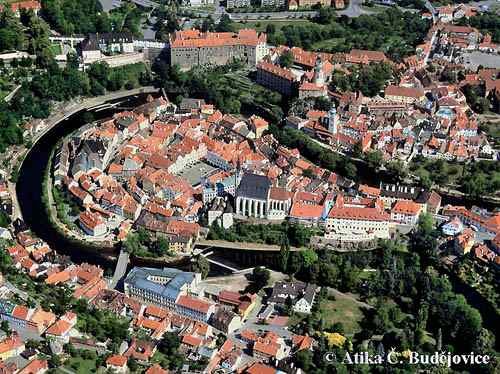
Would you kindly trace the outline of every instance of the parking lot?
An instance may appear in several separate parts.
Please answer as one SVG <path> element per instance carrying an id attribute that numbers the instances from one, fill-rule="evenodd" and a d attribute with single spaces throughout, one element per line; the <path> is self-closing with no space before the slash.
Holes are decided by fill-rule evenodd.
<path id="1" fill-rule="evenodd" d="M 179 173 L 177 175 L 183 178 L 189 182 L 192 186 L 196 186 L 201 183 L 204 178 L 212 174 L 218 170 L 217 168 L 203 162 L 198 162 L 194 164 L 185 168 Z"/>
<path id="2" fill-rule="evenodd" d="M 500 55 L 496 54 L 487 53 L 476 51 L 472 51 L 474 52 L 463 53 L 460 59 L 461 59 L 466 67 L 470 69 L 475 71 L 480 66 L 487 68 L 500 68 Z"/>

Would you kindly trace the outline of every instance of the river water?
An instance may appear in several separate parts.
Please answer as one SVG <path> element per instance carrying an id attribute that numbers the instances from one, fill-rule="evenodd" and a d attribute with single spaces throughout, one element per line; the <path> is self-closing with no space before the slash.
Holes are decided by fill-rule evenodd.
<path id="1" fill-rule="evenodd" d="M 17 195 L 22 214 L 26 223 L 37 236 L 46 241 L 48 245 L 59 253 L 70 256 L 73 261 L 78 263 L 87 262 L 107 268 L 113 267 L 113 262 L 109 257 L 109 250 L 100 252 L 98 248 L 71 240 L 57 231 L 50 223 L 42 199 L 42 186 L 51 153 L 58 141 L 85 124 L 88 119 L 88 111 L 92 114 L 94 120 L 104 119 L 121 110 L 117 108 L 111 108 L 96 112 L 91 110 L 83 110 L 71 116 L 54 127 L 37 142 L 26 157 L 22 166 L 17 184 Z M 145 94 L 123 99 L 115 100 L 121 103 L 119 108 L 128 107 L 134 107 L 145 102 Z"/>

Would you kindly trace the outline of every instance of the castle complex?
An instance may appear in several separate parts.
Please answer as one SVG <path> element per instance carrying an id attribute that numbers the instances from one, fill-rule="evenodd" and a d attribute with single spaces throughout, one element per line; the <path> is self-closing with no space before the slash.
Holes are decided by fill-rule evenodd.
<path id="1" fill-rule="evenodd" d="M 170 39 L 170 61 L 172 65 L 179 65 L 180 68 L 186 70 L 198 65 L 210 64 L 223 65 L 235 59 L 243 61 L 250 66 L 255 66 L 268 53 L 266 43 L 267 38 L 264 33 L 258 34 L 255 30 L 245 29 L 239 30 L 238 33 L 224 32 L 219 33 L 207 32 L 203 32 L 193 29 L 192 30 L 178 31 L 173 34 Z"/>

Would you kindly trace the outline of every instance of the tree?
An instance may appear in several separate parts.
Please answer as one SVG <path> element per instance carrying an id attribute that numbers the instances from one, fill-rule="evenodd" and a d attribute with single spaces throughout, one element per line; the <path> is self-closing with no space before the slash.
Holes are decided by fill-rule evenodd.
<path id="1" fill-rule="evenodd" d="M 268 283 L 270 279 L 270 274 L 269 270 L 263 267 L 255 267 L 252 272 L 252 282 L 254 287 L 256 291 L 260 290 L 265 287 Z"/>
<path id="2" fill-rule="evenodd" d="M 163 256 L 168 255 L 169 251 L 169 242 L 166 238 L 162 237 L 158 237 L 154 242 L 152 246 L 152 251 L 159 256 Z"/>
<path id="3" fill-rule="evenodd" d="M 294 59 L 294 57 L 291 51 L 289 50 L 287 50 L 280 56 L 279 61 L 280 66 L 285 68 L 289 68 L 292 66 Z"/>
<path id="4" fill-rule="evenodd" d="M 179 335 L 175 333 L 171 332 L 167 332 L 160 341 L 158 345 L 158 349 L 159 351 L 167 356 L 170 356 L 176 354 L 180 346 L 181 342 Z"/>
<path id="5" fill-rule="evenodd" d="M 365 159 L 370 169 L 374 170 L 375 171 L 379 169 L 382 164 L 383 160 L 383 156 L 381 151 L 380 150 L 376 150 L 374 151 L 370 151 L 366 154 Z"/>
<path id="6" fill-rule="evenodd" d="M 202 255 L 198 255 L 195 260 L 192 264 L 192 271 L 199 273 L 201 273 L 201 277 L 204 279 L 207 277 L 210 270 L 210 264 L 207 259 L 203 256 Z"/>
<path id="7" fill-rule="evenodd" d="M 268 25 L 267 23 L 266 29 L 266 33 L 268 36 L 275 33 L 276 31 L 276 27 L 273 23 L 269 23 Z"/>
<path id="8" fill-rule="evenodd" d="M 132 358 L 129 359 L 127 363 L 128 367 L 131 372 L 135 372 L 139 369 L 139 365 L 136 359 L 132 357 Z"/>
<path id="9" fill-rule="evenodd" d="M 435 226 L 433 218 L 430 214 L 424 213 L 419 216 L 417 227 L 410 235 L 410 247 L 411 251 L 420 255 L 424 263 L 428 264 L 436 259 L 434 258 L 437 246 L 437 239 L 438 233 L 434 226 Z"/>
<path id="10" fill-rule="evenodd" d="M 289 256 L 290 254 L 290 248 L 288 238 L 284 235 L 282 239 L 282 244 L 280 248 L 280 267 L 281 271 L 286 273 L 287 272 Z"/>
<path id="11" fill-rule="evenodd" d="M 297 366 L 298 367 L 304 370 L 304 372 L 310 372 L 310 370 L 313 366 L 313 354 L 311 351 L 303 349 L 296 353 L 295 358 L 295 362 Z"/>
<path id="12" fill-rule="evenodd" d="M 219 32 L 234 32 L 235 28 L 234 24 L 230 18 L 228 14 L 223 14 L 221 17 L 219 22 L 216 27 L 216 31 Z"/>
<path id="13" fill-rule="evenodd" d="M 399 182 L 402 182 L 408 175 L 408 171 L 406 167 L 403 162 L 399 161 L 391 161 L 386 164 L 387 173 L 391 176 L 391 178 Z"/>
<path id="14" fill-rule="evenodd" d="M 4 320 L 0 324 L 0 329 L 5 332 L 7 336 L 10 336 L 12 332 L 12 331 L 8 322 Z"/>
<path id="15" fill-rule="evenodd" d="M 4 212 L 5 211 L 0 211 L 0 227 L 7 227 L 10 223 L 10 219 L 9 215 Z"/>

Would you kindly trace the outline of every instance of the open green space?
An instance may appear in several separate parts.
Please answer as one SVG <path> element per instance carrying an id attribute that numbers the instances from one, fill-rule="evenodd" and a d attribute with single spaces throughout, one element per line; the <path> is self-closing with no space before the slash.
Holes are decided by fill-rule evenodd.
<path id="1" fill-rule="evenodd" d="M 315 50 L 334 50 L 339 48 L 343 45 L 345 44 L 345 38 L 333 38 L 329 39 L 323 40 L 312 44 L 312 49 Z"/>
<path id="2" fill-rule="evenodd" d="M 277 29 L 275 30 L 280 30 L 284 27 L 289 25 L 298 26 L 308 26 L 314 23 L 307 19 L 287 19 L 285 20 L 264 20 L 246 21 L 234 23 L 237 29 L 252 28 L 258 31 L 266 31 L 267 26 L 271 24 Z"/>
<path id="3" fill-rule="evenodd" d="M 336 295 L 335 300 L 327 298 L 321 301 L 320 308 L 322 317 L 324 320 L 327 327 L 335 323 L 342 323 L 345 335 L 352 335 L 361 330 L 359 323 L 363 318 L 363 314 L 357 302 L 348 296 Z"/>
<path id="4" fill-rule="evenodd" d="M 360 331 L 361 331 L 360 323 L 364 317 L 359 305 L 356 301 L 347 295 L 336 295 L 334 299 L 332 296 L 324 298 L 320 302 L 320 314 L 324 324 L 327 329 L 338 323 L 342 324 L 343 328 L 342 335 L 351 336 Z M 300 313 L 294 313 L 289 317 L 288 326 L 292 327 L 300 324 L 307 319 L 308 315 Z"/>
<path id="5" fill-rule="evenodd" d="M 97 368 L 95 359 L 85 359 L 82 357 L 79 356 L 75 357 L 71 357 L 64 363 L 64 367 L 69 370 L 78 374 L 86 374 L 96 372 Z"/>

